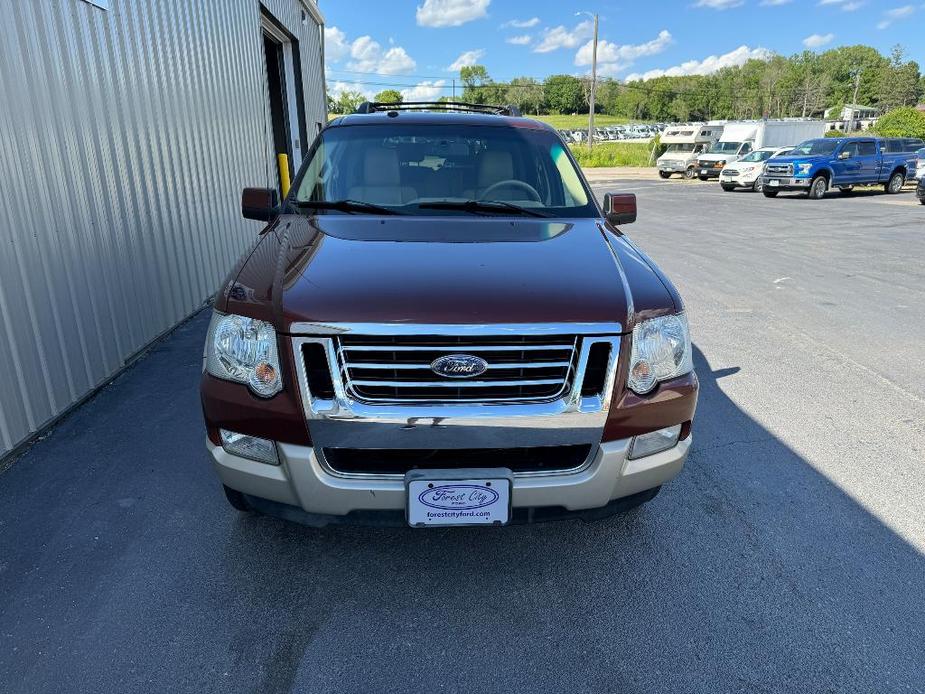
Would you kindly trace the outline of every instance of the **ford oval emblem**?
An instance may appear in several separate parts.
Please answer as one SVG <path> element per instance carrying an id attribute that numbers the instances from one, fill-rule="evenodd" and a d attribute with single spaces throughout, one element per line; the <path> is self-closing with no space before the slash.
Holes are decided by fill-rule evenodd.
<path id="1" fill-rule="evenodd" d="M 451 378 L 470 378 L 480 375 L 486 371 L 488 367 L 488 363 L 483 359 L 477 356 L 462 354 L 454 354 L 440 357 L 431 363 L 431 368 L 433 372 L 439 375 Z"/>
<path id="2" fill-rule="evenodd" d="M 418 500 L 426 506 L 440 510 L 473 510 L 489 506 L 500 498 L 499 493 L 490 487 L 472 484 L 449 484 L 426 489 L 418 495 Z"/>

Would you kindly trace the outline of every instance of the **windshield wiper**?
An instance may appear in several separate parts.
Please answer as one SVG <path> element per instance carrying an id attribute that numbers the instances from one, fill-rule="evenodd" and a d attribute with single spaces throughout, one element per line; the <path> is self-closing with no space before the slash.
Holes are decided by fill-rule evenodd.
<path id="1" fill-rule="evenodd" d="M 453 201 L 443 201 L 423 202 L 417 206 L 422 209 L 441 209 L 452 210 L 457 209 L 478 212 L 482 211 L 499 212 L 511 214 L 522 214 L 534 217 L 548 218 L 547 214 L 504 201 L 483 201 L 479 200 Z"/>
<path id="2" fill-rule="evenodd" d="M 399 213 L 391 208 L 361 201 L 346 199 L 341 200 L 311 200 L 305 201 L 297 200 L 291 201 L 291 204 L 299 209 L 330 209 L 348 212 L 360 212 L 389 215 L 394 215 Z"/>

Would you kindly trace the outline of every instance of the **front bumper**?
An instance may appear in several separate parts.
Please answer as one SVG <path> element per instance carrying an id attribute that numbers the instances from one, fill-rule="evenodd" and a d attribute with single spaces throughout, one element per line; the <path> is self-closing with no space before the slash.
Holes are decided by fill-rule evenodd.
<path id="1" fill-rule="evenodd" d="M 698 164 L 696 168 L 696 172 L 699 178 L 706 179 L 719 178 L 723 170 L 723 167 L 703 167 Z"/>
<path id="2" fill-rule="evenodd" d="M 693 164 L 686 162 L 658 162 L 658 170 L 662 172 L 671 173 L 684 173 Z"/>
<path id="3" fill-rule="evenodd" d="M 725 185 L 733 185 L 741 187 L 750 187 L 754 185 L 755 181 L 759 178 L 759 174 L 750 174 L 738 173 L 734 175 L 729 175 L 724 171 L 720 176 L 720 182 Z"/>
<path id="4" fill-rule="evenodd" d="M 278 443 L 280 465 L 260 463 L 234 455 L 207 441 L 217 474 L 225 485 L 248 495 L 299 508 L 310 514 L 340 517 L 356 512 L 373 511 L 400 511 L 405 508 L 406 496 L 403 476 L 362 477 L 338 474 L 321 461 L 312 447 Z M 572 473 L 531 474 L 515 475 L 512 493 L 513 508 L 534 508 L 557 507 L 572 511 L 600 508 L 615 500 L 643 492 L 670 481 L 681 471 L 691 444 L 689 436 L 671 449 L 635 460 L 626 458 L 631 438 L 606 442 L 598 446 L 589 464 Z"/>
<path id="5" fill-rule="evenodd" d="M 808 178 L 786 177 L 776 177 L 764 176 L 762 184 L 765 190 L 772 191 L 806 191 L 809 187 L 812 180 Z"/>

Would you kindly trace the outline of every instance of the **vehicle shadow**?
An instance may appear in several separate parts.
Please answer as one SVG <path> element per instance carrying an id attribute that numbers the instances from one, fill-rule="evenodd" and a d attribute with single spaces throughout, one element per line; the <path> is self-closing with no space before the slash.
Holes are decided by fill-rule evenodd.
<path id="1" fill-rule="evenodd" d="M 573 521 L 495 529 L 427 530 L 339 527 L 318 530 L 262 516 L 237 514 L 227 506 L 204 449 L 196 379 L 202 364 L 197 357 L 208 320 L 204 311 L 0 475 L 0 644 L 0 672 L 21 691 L 369 692 L 373 691 L 766 692 L 893 691 L 920 688 L 925 679 L 925 602 L 922 598 L 925 561 L 918 551 L 842 491 L 725 394 L 724 383 L 739 377 L 737 367 L 715 369 L 697 348 L 694 359 L 702 387 L 690 458 L 684 472 L 643 509 L 596 523 Z"/>
<path id="2" fill-rule="evenodd" d="M 228 538 L 225 561 L 235 598 L 254 619 L 270 610 L 281 616 L 260 688 L 286 691 L 322 679 L 359 691 L 373 683 L 425 690 L 439 687 L 445 671 L 466 662 L 466 682 L 473 689 L 608 691 L 886 691 L 925 681 L 921 647 L 925 634 L 925 613 L 921 592 L 925 563 L 922 556 L 765 429 L 722 392 L 721 380 L 736 375 L 738 368 L 714 371 L 698 349 L 695 362 L 702 386 L 693 451 L 685 472 L 646 508 L 599 523 L 568 522 L 494 530 L 308 529 L 265 518 L 242 518 Z M 343 660 L 330 659 L 336 651 L 351 655 Z M 392 668 L 405 671 L 395 681 Z"/>

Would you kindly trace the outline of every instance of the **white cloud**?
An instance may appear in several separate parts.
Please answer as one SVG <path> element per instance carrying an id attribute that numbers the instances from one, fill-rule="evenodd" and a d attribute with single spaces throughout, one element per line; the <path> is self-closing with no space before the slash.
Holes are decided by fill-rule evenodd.
<path id="1" fill-rule="evenodd" d="M 324 30 L 325 52 L 325 57 L 328 62 L 337 62 L 346 57 L 350 51 L 350 47 L 344 32 L 338 28 L 325 26 Z"/>
<path id="2" fill-rule="evenodd" d="M 779 6 L 791 3 L 794 0 L 761 0 L 760 5 L 765 6 Z"/>
<path id="3" fill-rule="evenodd" d="M 561 25 L 544 30 L 542 41 L 534 48 L 534 52 L 541 53 L 547 53 L 562 48 L 573 48 L 593 35 L 593 23 L 587 20 L 577 24 L 571 31 Z"/>
<path id="4" fill-rule="evenodd" d="M 656 38 L 641 44 L 632 44 L 620 45 L 604 40 L 598 42 L 598 63 L 632 62 L 640 57 L 658 54 L 665 50 L 672 42 L 672 36 L 668 30 L 662 30 Z M 576 66 L 581 66 L 591 65 L 593 56 L 593 41 L 588 41 L 577 51 L 574 62 Z"/>
<path id="5" fill-rule="evenodd" d="M 910 4 L 891 9 L 884 13 L 884 19 L 877 24 L 877 28 L 882 30 L 887 28 L 894 22 L 901 19 L 905 19 L 915 13 L 916 7 Z"/>
<path id="6" fill-rule="evenodd" d="M 400 74 L 410 72 L 416 67 L 416 63 L 401 46 L 394 46 L 384 51 L 380 44 L 367 35 L 357 38 L 351 45 L 350 52 L 351 60 L 348 64 L 348 68 L 361 72 L 369 72 L 390 75 Z"/>
<path id="7" fill-rule="evenodd" d="M 865 4 L 866 0 L 820 0 L 819 5 L 822 6 L 835 6 L 846 12 L 852 12 L 860 8 Z"/>
<path id="8" fill-rule="evenodd" d="M 698 7 L 705 7 L 719 10 L 723 10 L 737 7 L 743 4 L 745 0 L 698 0 L 695 6 Z"/>
<path id="9" fill-rule="evenodd" d="M 446 85 L 446 80 L 441 79 L 434 81 L 423 81 L 412 87 L 400 90 L 404 101 L 436 101 L 442 94 Z"/>
<path id="10" fill-rule="evenodd" d="M 511 20 L 506 22 L 501 25 L 502 28 L 507 28 L 511 27 L 516 28 L 532 28 L 540 23 L 539 17 L 534 17 L 524 20 Z"/>
<path id="11" fill-rule="evenodd" d="M 417 7 L 416 20 L 418 25 L 435 28 L 458 26 L 485 16 L 491 0 L 424 0 L 424 4 Z"/>
<path id="12" fill-rule="evenodd" d="M 526 45 L 530 43 L 531 39 L 531 35 L 519 35 L 517 36 L 512 36 L 505 39 L 506 43 L 514 45 Z"/>
<path id="13" fill-rule="evenodd" d="M 373 100 L 375 92 L 369 88 L 362 82 L 354 82 L 336 81 L 327 85 L 328 93 L 332 98 L 337 99 L 342 93 L 347 91 L 354 92 L 360 92 L 369 101 Z"/>
<path id="14" fill-rule="evenodd" d="M 641 80 L 647 80 L 663 76 L 705 75 L 726 67 L 741 66 L 750 59 L 767 60 L 773 55 L 770 50 L 760 47 L 752 49 L 744 45 L 728 53 L 718 56 L 712 55 L 700 60 L 693 60 L 665 69 L 655 69 L 642 73 L 634 73 L 625 77 L 626 81 Z"/>
<path id="15" fill-rule="evenodd" d="M 805 38 L 804 38 L 802 42 L 805 47 L 811 49 L 819 48 L 828 44 L 831 43 L 834 38 L 834 33 L 829 33 L 822 35 L 815 33 Z"/>
<path id="16" fill-rule="evenodd" d="M 464 51 L 452 64 L 448 66 L 447 70 L 455 72 L 460 70 L 463 67 L 477 64 L 485 53 L 484 49 Z"/>

